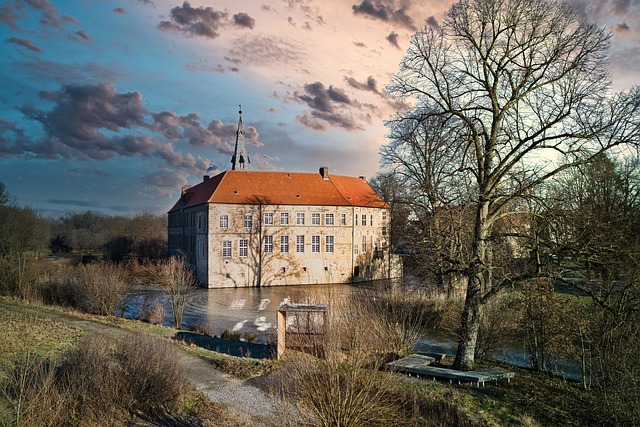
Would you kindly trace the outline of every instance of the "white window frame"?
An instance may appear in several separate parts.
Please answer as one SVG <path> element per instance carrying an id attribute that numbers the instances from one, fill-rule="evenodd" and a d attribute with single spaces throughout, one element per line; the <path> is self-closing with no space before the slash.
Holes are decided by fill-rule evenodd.
<path id="1" fill-rule="evenodd" d="M 366 252 L 367 242 L 367 236 L 363 234 L 362 239 L 362 252 L 364 253 Z"/>
<path id="2" fill-rule="evenodd" d="M 312 213 L 312 225 L 320 225 L 320 213 Z"/>
<path id="3" fill-rule="evenodd" d="M 265 235 L 267 236 L 264 236 L 264 252 L 267 253 L 272 253 L 273 251 L 273 236 L 269 235 Z"/>
<path id="4" fill-rule="evenodd" d="M 252 228 L 252 215 L 250 214 L 245 214 L 244 217 L 244 228 Z"/>
<path id="5" fill-rule="evenodd" d="M 220 220 L 219 222 L 220 228 L 225 229 L 229 228 L 229 219 L 228 215 L 220 215 L 219 220 Z"/>
<path id="6" fill-rule="evenodd" d="M 273 225 L 274 223 L 273 213 L 271 212 L 265 212 L 264 215 L 264 224 L 267 225 Z"/>
<path id="7" fill-rule="evenodd" d="M 320 236 L 318 235 L 312 235 L 312 253 L 320 253 Z"/>
<path id="8" fill-rule="evenodd" d="M 231 258 L 232 256 L 232 241 L 224 240 L 226 241 L 222 241 L 222 257 L 225 258 Z"/>
<path id="9" fill-rule="evenodd" d="M 329 226 L 333 226 L 334 224 L 334 214 L 330 213 L 326 213 L 328 214 L 325 214 L 325 225 Z"/>
<path id="10" fill-rule="evenodd" d="M 283 253 L 289 253 L 289 236 L 287 235 L 281 235 L 280 238 L 280 252 Z"/>
<path id="11" fill-rule="evenodd" d="M 239 247 L 239 257 L 244 258 L 248 257 L 248 239 L 240 239 L 238 249 Z"/>
<path id="12" fill-rule="evenodd" d="M 347 218 L 346 213 L 342 213 L 341 216 L 341 224 L 342 226 L 346 226 L 347 224 Z"/>
<path id="13" fill-rule="evenodd" d="M 366 214 L 362 214 L 362 218 L 361 216 L 362 221 L 361 222 L 363 227 L 367 225 L 367 218 Z"/>
<path id="14" fill-rule="evenodd" d="M 304 238 L 305 236 L 303 235 L 297 235 L 296 238 L 296 253 L 304 253 L 304 243 L 305 245 Z"/>
<path id="15" fill-rule="evenodd" d="M 332 235 L 329 235 L 325 236 L 325 252 L 329 253 L 333 253 L 334 251 L 334 236 Z"/>
<path id="16" fill-rule="evenodd" d="M 281 212 L 280 217 L 280 224 L 283 225 L 289 225 L 289 213 L 287 212 Z"/>
<path id="17" fill-rule="evenodd" d="M 296 225 L 305 225 L 305 213 L 301 212 L 297 213 L 296 214 Z"/>

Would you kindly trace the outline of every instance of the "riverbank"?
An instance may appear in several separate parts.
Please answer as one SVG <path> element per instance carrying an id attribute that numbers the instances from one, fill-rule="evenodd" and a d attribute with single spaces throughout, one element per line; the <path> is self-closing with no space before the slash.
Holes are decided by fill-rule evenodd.
<path id="1" fill-rule="evenodd" d="M 282 415 L 283 402 L 267 392 L 287 362 L 260 362 L 255 359 L 233 357 L 174 340 L 180 330 L 112 317 L 93 316 L 62 309 L 3 298 L 0 302 L 0 328 L 2 332 L 0 354 L 5 362 L 27 352 L 58 355 L 72 347 L 83 334 L 101 334 L 116 339 L 125 339 L 133 333 L 141 333 L 162 338 L 175 344 L 180 350 L 182 367 L 195 390 L 190 405 L 200 409 L 189 412 L 183 408 L 180 416 L 202 418 L 206 421 L 203 425 L 281 425 L 292 420 Z M 469 386 L 455 386 L 432 381 L 418 380 L 395 374 L 391 391 L 397 398 L 419 403 L 420 414 L 413 419 L 431 419 L 427 425 L 446 425 L 438 422 L 438 412 L 445 409 L 463 421 L 460 425 L 578 425 L 599 424 L 590 412 L 590 393 L 571 383 L 516 368 L 516 376 L 510 384 L 491 385 L 484 388 Z"/>

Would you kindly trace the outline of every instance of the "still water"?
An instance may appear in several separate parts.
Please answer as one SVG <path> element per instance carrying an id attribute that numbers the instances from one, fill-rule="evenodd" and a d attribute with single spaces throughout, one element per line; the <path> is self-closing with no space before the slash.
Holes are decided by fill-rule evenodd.
<path id="1" fill-rule="evenodd" d="M 350 298 L 354 293 L 367 288 L 363 285 L 315 285 L 311 286 L 288 286 L 253 288 L 198 289 L 190 295 L 183 318 L 183 329 L 194 324 L 205 328 L 213 335 L 219 336 L 225 329 L 243 334 L 247 332 L 254 334 L 260 343 L 273 342 L 276 332 L 276 312 L 281 303 L 287 299 L 292 302 L 301 303 L 327 304 Z M 137 317 L 143 302 L 158 299 L 164 306 L 165 310 L 164 325 L 172 325 L 172 315 L 170 307 L 159 289 L 139 288 L 134 292 L 124 316 L 132 318 Z M 421 338 L 414 349 L 421 352 L 454 355 L 456 350 L 456 343 L 454 337 L 435 331 Z M 488 355 L 489 359 L 515 366 L 529 367 L 529 356 L 525 348 L 516 342 Z M 551 370 L 555 374 L 578 382 L 581 377 L 579 365 L 571 361 L 559 360 Z"/>

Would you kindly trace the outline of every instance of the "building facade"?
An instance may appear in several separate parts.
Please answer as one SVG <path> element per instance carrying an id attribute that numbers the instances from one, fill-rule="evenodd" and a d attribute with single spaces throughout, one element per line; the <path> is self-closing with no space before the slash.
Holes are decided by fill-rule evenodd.
<path id="1" fill-rule="evenodd" d="M 248 170 L 248 159 L 240 120 L 235 153 L 232 160 L 232 168 L 213 177 L 206 176 L 197 186 L 183 188 L 180 198 L 168 213 L 168 243 L 170 254 L 183 254 L 191 263 L 201 284 L 209 288 L 344 283 L 350 283 L 398 277 L 401 273 L 399 261 L 389 250 L 390 211 L 388 206 L 373 190 L 363 178 L 329 175 L 328 168 L 321 167 L 318 173 L 260 172 Z"/>

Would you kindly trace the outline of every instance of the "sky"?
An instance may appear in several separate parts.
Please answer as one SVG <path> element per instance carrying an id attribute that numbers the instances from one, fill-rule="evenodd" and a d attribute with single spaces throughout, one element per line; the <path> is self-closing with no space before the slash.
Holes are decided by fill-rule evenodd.
<path id="1" fill-rule="evenodd" d="M 240 105 L 252 170 L 315 172 L 327 165 L 331 174 L 372 177 L 379 169 L 379 148 L 387 142 L 384 123 L 400 107 L 385 94 L 385 86 L 398 69 L 412 35 L 422 27 L 439 25 L 452 0 L 193 0 L 188 2 L 172 0 L 2 0 L 0 8 L 0 179 L 18 204 L 34 207 L 41 215 L 54 218 L 73 212 L 92 210 L 109 215 L 164 214 L 174 205 L 184 184 L 195 185 L 209 169 L 210 176 L 230 168 Z M 570 0 L 579 14 L 612 31 L 611 65 L 613 88 L 619 91 L 640 83 L 640 5 L 638 0 Z"/>

